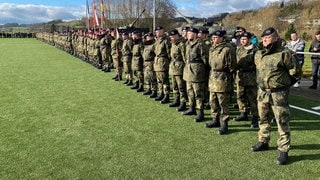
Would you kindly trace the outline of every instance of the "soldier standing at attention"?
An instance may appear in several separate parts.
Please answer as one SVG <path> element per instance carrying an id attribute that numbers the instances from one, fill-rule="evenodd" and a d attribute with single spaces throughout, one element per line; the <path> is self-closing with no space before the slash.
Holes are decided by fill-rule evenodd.
<path id="1" fill-rule="evenodd" d="M 212 45 L 209 52 L 209 63 L 210 69 L 209 82 L 210 100 L 211 112 L 213 119 L 212 121 L 206 124 L 207 128 L 217 127 L 221 125 L 218 133 L 221 135 L 228 133 L 229 110 L 228 106 L 230 102 L 230 94 L 232 90 L 233 83 L 232 82 L 232 78 L 236 68 L 236 53 L 234 49 L 224 40 L 225 31 L 221 30 L 216 30 L 212 35 Z"/>
<path id="2" fill-rule="evenodd" d="M 125 79 L 126 79 L 124 83 L 125 84 L 128 86 L 129 86 L 133 85 L 132 78 L 132 52 L 133 42 L 131 38 L 130 38 L 128 33 L 126 32 L 125 31 L 122 35 L 123 40 L 122 51 L 121 49 L 122 55 L 123 68 L 125 75 Z"/>
<path id="3" fill-rule="evenodd" d="M 142 94 L 145 95 L 150 95 L 149 97 L 151 98 L 155 98 L 157 95 L 157 83 L 156 76 L 154 70 L 154 60 L 155 56 L 154 49 L 154 36 L 151 32 L 147 33 L 145 37 L 143 54 L 144 66 L 143 71 L 144 69 L 144 83 L 147 87 L 146 91 Z"/>
<path id="4" fill-rule="evenodd" d="M 132 56 L 133 54 L 132 63 L 132 70 L 135 77 L 135 81 L 134 86 L 131 87 L 131 89 L 137 89 L 137 92 L 141 92 L 144 91 L 144 87 L 143 85 L 144 81 L 143 70 L 143 55 L 142 57 L 143 51 L 143 45 L 141 32 L 136 30 L 131 34 L 133 34 L 132 39 L 133 37 L 133 41 Z"/>
<path id="5" fill-rule="evenodd" d="M 163 104 L 168 103 L 169 101 L 169 95 L 170 91 L 169 82 L 169 74 L 168 72 L 170 59 L 169 61 L 170 51 L 170 41 L 168 37 L 164 34 L 164 30 L 163 27 L 159 26 L 155 28 L 155 30 L 156 40 L 154 45 L 155 47 L 155 54 L 156 56 L 154 62 L 154 70 L 156 74 L 157 81 L 158 95 L 154 100 L 159 101 Z"/>
<path id="6" fill-rule="evenodd" d="M 282 43 L 276 30 L 272 27 L 263 30 L 262 36 L 261 49 L 257 51 L 254 58 L 256 67 L 257 80 L 258 86 L 258 93 L 257 97 L 258 103 L 258 110 L 260 118 L 259 127 L 260 129 L 258 133 L 258 143 L 250 148 L 253 151 L 261 151 L 269 149 L 270 134 L 271 128 L 271 120 L 274 115 L 277 123 L 279 137 L 277 143 L 278 145 L 279 155 L 277 159 L 277 164 L 282 165 L 287 163 L 288 157 L 288 152 L 290 148 L 290 140 L 291 142 L 289 125 L 290 117 L 290 113 L 288 101 L 289 87 L 293 84 L 292 79 L 293 77 L 298 78 L 301 74 L 301 69 L 293 57 L 289 49 L 282 46 Z M 291 77 L 289 70 L 294 73 Z"/>
<path id="7" fill-rule="evenodd" d="M 181 114 L 186 115 L 193 115 L 197 114 L 196 119 L 195 117 L 195 122 L 199 122 L 204 120 L 204 93 L 205 89 L 206 73 L 205 74 L 207 62 L 205 62 L 205 54 L 203 45 L 203 41 L 197 37 L 198 29 L 191 27 L 187 34 L 188 40 L 186 43 L 186 62 L 185 67 L 183 73 L 183 78 L 186 82 L 187 86 L 187 93 L 190 107 Z M 196 113 L 196 107 L 199 110 Z"/>
<path id="8" fill-rule="evenodd" d="M 109 61 L 110 55 L 110 45 L 111 41 L 109 36 L 106 31 L 103 31 L 101 40 L 100 41 L 100 48 L 102 64 L 103 64 L 102 71 L 106 72 L 110 72 L 110 59 Z"/>
<path id="9" fill-rule="evenodd" d="M 186 108 L 186 97 L 187 99 L 186 90 L 186 83 L 183 79 L 183 71 L 185 64 L 185 45 L 182 40 L 183 39 L 179 36 L 179 32 L 175 29 L 172 30 L 168 32 L 168 33 L 171 40 L 171 48 L 170 52 L 171 60 L 169 67 L 169 75 L 171 75 L 174 101 L 168 105 L 170 106 L 168 107 L 178 107 L 176 111 L 184 111 Z"/>
<path id="10" fill-rule="evenodd" d="M 111 29 L 111 39 L 112 37 L 111 46 L 111 54 L 113 62 L 116 72 L 116 73 L 115 77 L 111 78 L 114 79 L 115 81 L 119 81 L 122 80 L 122 70 L 121 53 L 122 41 L 120 37 L 118 37 L 118 33 L 117 33 L 116 29 Z"/>
<path id="11" fill-rule="evenodd" d="M 258 128 L 258 121 L 257 98 L 257 93 L 256 72 L 256 68 L 254 62 L 254 56 L 258 48 L 251 43 L 251 33 L 245 32 L 240 35 L 240 42 L 241 46 L 237 47 L 236 56 L 237 54 L 237 72 L 236 76 L 237 94 L 237 103 L 239 107 L 240 115 L 234 119 L 235 121 L 248 120 L 248 114 L 250 111 L 252 115 L 252 119 L 251 126 L 253 128 Z"/>

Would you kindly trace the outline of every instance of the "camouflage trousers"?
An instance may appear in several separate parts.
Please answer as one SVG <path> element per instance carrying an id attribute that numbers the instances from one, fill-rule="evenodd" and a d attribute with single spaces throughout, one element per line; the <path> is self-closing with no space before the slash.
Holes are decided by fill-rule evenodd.
<path id="1" fill-rule="evenodd" d="M 179 99 L 181 103 L 182 102 L 186 102 L 187 95 L 186 92 L 186 83 L 183 79 L 183 76 L 181 75 L 172 75 L 172 81 L 173 95 L 174 99 Z"/>
<path id="2" fill-rule="evenodd" d="M 204 109 L 204 98 L 205 92 L 204 94 L 205 87 L 205 83 L 203 82 L 187 82 L 187 90 L 189 105 L 197 108 L 198 109 Z"/>
<path id="3" fill-rule="evenodd" d="M 170 92 L 169 93 L 170 88 L 169 81 L 169 76 L 168 71 L 156 71 L 155 74 L 156 74 L 157 84 L 158 94 L 169 94 Z"/>
<path id="4" fill-rule="evenodd" d="M 289 90 L 283 90 L 275 92 L 264 91 L 259 88 L 258 93 L 258 110 L 260 118 L 259 127 L 258 137 L 260 142 L 264 142 L 268 143 L 270 141 L 271 125 L 271 121 L 273 117 L 276 119 L 278 132 L 279 137 L 277 141 L 278 146 L 278 150 L 282 152 L 289 152 L 291 138 L 290 137 L 290 129 L 289 125 L 290 117 L 290 112 L 289 108 L 288 99 Z"/>
<path id="5" fill-rule="evenodd" d="M 252 115 L 257 116 L 258 116 L 257 103 L 257 86 L 243 86 L 238 83 L 237 84 L 237 103 L 239 107 L 239 111 L 242 112 L 251 112 Z"/>
<path id="6" fill-rule="evenodd" d="M 132 65 L 131 61 L 124 61 L 123 64 L 123 70 L 125 74 L 125 79 L 130 80 L 132 80 L 133 73 L 132 70 L 131 63 Z"/>
<path id="7" fill-rule="evenodd" d="M 218 118 L 216 117 L 220 116 L 220 122 L 227 121 L 229 120 L 229 106 L 228 108 L 230 101 L 230 93 L 228 92 L 210 92 L 210 100 L 209 100 L 211 108 L 211 114 L 213 118 Z"/>
<path id="8" fill-rule="evenodd" d="M 117 76 L 118 75 L 122 75 L 122 63 L 118 57 L 119 56 L 112 56 L 113 63 L 116 71 Z"/>
<path id="9" fill-rule="evenodd" d="M 144 84 L 145 84 L 147 89 L 149 89 L 153 91 L 156 91 L 157 89 L 157 82 L 155 72 L 152 70 L 148 70 L 144 69 Z"/>
<path id="10" fill-rule="evenodd" d="M 144 81 L 144 75 L 142 70 L 133 70 L 134 80 L 135 82 L 139 82 L 140 85 L 143 85 Z"/>

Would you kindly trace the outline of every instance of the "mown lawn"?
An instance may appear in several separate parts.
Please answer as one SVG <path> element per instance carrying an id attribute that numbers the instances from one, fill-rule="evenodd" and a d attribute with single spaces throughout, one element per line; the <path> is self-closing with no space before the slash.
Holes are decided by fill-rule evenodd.
<path id="1" fill-rule="evenodd" d="M 195 124 L 192 117 L 185 117 L 170 108 L 133 91 L 119 82 L 112 81 L 113 72 L 106 74 L 94 68 L 90 65 L 60 50 L 33 39 L 0 39 L 0 75 L 1 79 L 0 92 L 1 105 L 0 110 L 0 179 L 157 179 L 319 179 L 320 155 L 320 124 L 319 117 L 292 109 L 292 147 L 289 164 L 284 166 L 279 166 L 274 163 L 278 154 L 276 147 L 276 130 L 275 125 L 272 133 L 271 150 L 264 152 L 253 153 L 249 149 L 257 140 L 257 130 L 249 129 L 250 122 L 238 122 L 230 121 L 230 133 L 222 137 L 216 133 L 217 129 L 204 129 L 204 123 Z M 307 99 L 290 97 L 291 104 L 309 104 Z M 206 119 L 210 120 L 209 110 L 205 110 Z M 231 115 L 235 116 L 238 112 L 232 108 Z M 320 102 L 316 100 L 311 103 Z"/>

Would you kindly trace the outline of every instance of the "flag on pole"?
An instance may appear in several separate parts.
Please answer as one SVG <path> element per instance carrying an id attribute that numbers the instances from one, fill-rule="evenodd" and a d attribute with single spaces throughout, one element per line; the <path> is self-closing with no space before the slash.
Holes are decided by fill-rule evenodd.
<path id="1" fill-rule="evenodd" d="M 86 22 L 87 29 L 90 29 L 90 13 L 88 0 L 86 0 L 86 12 L 87 24 Z"/>
<path id="2" fill-rule="evenodd" d="M 93 17 L 94 15 L 93 20 L 94 26 L 99 26 L 99 20 L 98 19 L 96 5 L 94 0 L 93 5 L 93 12 L 94 10 L 93 14 L 94 12 Z"/>
<path id="3" fill-rule="evenodd" d="M 105 0 L 100 0 L 100 4 L 101 18 L 100 17 L 101 23 L 101 25 L 102 29 L 105 23 L 105 19 L 104 15 L 105 9 L 104 2 L 103 1 Z"/>

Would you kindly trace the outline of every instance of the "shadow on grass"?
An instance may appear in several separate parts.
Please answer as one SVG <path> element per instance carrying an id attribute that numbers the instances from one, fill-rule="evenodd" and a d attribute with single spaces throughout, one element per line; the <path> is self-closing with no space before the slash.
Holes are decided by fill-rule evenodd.
<path id="1" fill-rule="evenodd" d="M 307 154 L 305 155 L 299 155 L 293 156 L 289 155 L 289 163 L 287 164 L 290 164 L 301 161 L 308 160 L 320 160 L 320 154 Z M 302 144 L 300 145 L 293 145 L 292 144 L 291 149 L 304 150 L 320 150 L 320 144 Z"/>

